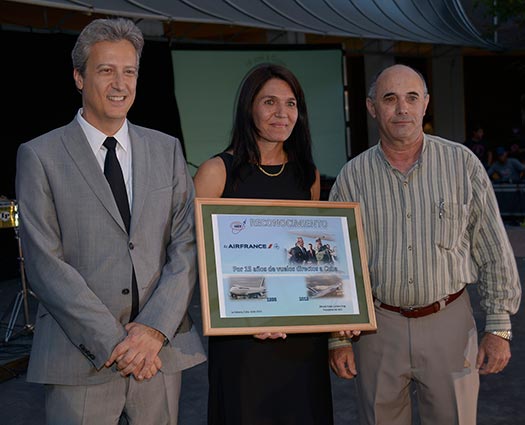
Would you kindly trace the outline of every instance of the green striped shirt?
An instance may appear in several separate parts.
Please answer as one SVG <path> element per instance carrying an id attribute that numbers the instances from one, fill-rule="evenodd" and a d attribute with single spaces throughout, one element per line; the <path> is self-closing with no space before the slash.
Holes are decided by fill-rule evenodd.
<path id="1" fill-rule="evenodd" d="M 484 168 L 471 151 L 460 144 L 430 135 L 425 135 L 422 152 L 419 159 L 406 175 L 391 166 L 379 144 L 348 162 L 339 174 L 330 194 L 330 201 L 360 202 L 366 239 L 368 262 L 373 293 L 380 301 L 395 306 L 412 307 L 428 305 L 462 289 L 465 285 L 477 283 L 486 317 L 485 331 L 511 329 L 510 316 L 517 311 L 521 296 L 521 291 L 515 259 L 499 211 L 492 185 Z"/>

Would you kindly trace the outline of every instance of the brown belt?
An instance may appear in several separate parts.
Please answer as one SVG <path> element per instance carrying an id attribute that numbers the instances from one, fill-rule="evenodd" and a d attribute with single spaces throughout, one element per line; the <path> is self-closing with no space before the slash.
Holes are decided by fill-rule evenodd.
<path id="1" fill-rule="evenodd" d="M 439 301 L 437 301 L 432 304 L 422 307 L 401 307 L 393 306 L 383 303 L 376 299 L 375 301 L 375 305 L 381 308 L 398 313 L 405 317 L 410 318 L 418 318 L 426 316 L 437 312 L 444 308 L 447 305 L 451 303 L 455 300 L 465 291 L 465 287 L 458 292 L 448 296 Z"/>

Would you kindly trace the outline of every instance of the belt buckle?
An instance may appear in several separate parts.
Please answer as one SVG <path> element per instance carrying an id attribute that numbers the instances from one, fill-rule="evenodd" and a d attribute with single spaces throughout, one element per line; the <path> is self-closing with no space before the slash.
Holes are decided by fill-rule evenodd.
<path id="1" fill-rule="evenodd" d="M 414 307 L 400 307 L 400 313 L 402 316 L 410 318 L 413 317 L 418 309 Z"/>

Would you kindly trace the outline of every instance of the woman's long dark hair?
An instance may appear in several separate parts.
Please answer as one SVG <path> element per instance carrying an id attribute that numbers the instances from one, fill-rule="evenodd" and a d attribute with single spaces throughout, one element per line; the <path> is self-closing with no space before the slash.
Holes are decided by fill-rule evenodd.
<path id="1" fill-rule="evenodd" d="M 292 72 L 282 66 L 271 64 L 263 64 L 257 66 L 246 75 L 240 87 L 232 133 L 231 143 L 226 150 L 231 150 L 234 154 L 232 169 L 232 179 L 235 186 L 242 177 L 241 170 L 249 164 L 260 164 L 260 153 L 256 141 L 258 130 L 255 125 L 253 117 L 253 104 L 257 95 L 267 81 L 274 78 L 280 79 L 289 85 L 297 101 L 298 117 L 290 137 L 284 143 L 284 149 L 290 162 L 294 162 L 296 166 L 296 177 L 301 188 L 309 190 L 315 180 L 315 166 L 312 155 L 311 146 L 311 137 L 304 93 L 297 79 Z"/>

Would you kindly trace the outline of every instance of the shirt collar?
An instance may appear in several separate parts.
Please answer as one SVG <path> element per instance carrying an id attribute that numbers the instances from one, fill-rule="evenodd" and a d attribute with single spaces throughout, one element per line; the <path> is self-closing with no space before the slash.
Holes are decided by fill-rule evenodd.
<path id="1" fill-rule="evenodd" d="M 77 119 L 87 138 L 90 145 L 94 152 L 98 151 L 102 146 L 105 140 L 108 136 L 96 128 L 84 119 L 82 115 L 83 108 L 80 108 L 77 114 Z M 124 151 L 128 152 L 130 143 L 128 128 L 128 120 L 125 119 L 124 123 L 118 131 L 113 136 Z"/>
<path id="2" fill-rule="evenodd" d="M 419 157 L 417 161 L 413 165 L 407 175 L 411 173 L 414 169 L 421 166 L 425 159 L 427 155 L 427 151 L 428 141 L 427 142 L 428 135 L 423 132 L 423 146 Z M 388 160 L 382 148 L 380 139 L 376 146 L 377 150 L 377 154 L 385 164 L 389 168 L 393 169 Z"/>

